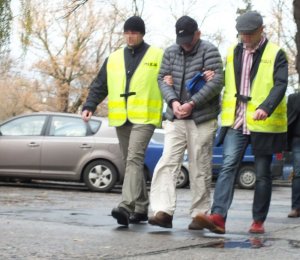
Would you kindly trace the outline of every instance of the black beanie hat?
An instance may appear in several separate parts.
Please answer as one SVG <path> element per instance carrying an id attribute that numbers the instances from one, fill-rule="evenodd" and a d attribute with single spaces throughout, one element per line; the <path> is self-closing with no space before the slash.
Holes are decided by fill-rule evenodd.
<path id="1" fill-rule="evenodd" d="M 135 31 L 139 32 L 144 35 L 145 33 L 145 24 L 141 17 L 137 16 L 133 16 L 131 17 L 125 21 L 124 26 L 124 32 L 129 31 Z"/>

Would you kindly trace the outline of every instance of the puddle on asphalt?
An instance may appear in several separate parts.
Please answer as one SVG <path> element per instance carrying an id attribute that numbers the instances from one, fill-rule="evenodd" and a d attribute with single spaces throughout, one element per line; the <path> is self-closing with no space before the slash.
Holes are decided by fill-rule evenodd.
<path id="1" fill-rule="evenodd" d="M 226 239 L 226 240 L 211 244 L 207 246 L 204 247 L 209 248 L 228 248 L 230 249 L 235 248 L 239 248 L 256 249 L 264 247 L 269 247 L 273 245 L 275 241 L 279 241 L 283 239 L 279 239 L 265 238 L 257 237 L 249 237 L 251 238 L 243 239 Z M 298 249 L 300 248 L 300 241 L 296 240 L 286 240 L 290 246 L 291 248 Z"/>
<path id="2" fill-rule="evenodd" d="M 259 248 L 272 246 L 273 242 L 267 239 L 263 238 L 252 237 L 247 239 L 241 240 L 226 240 L 216 243 L 217 244 L 212 244 L 206 247 L 217 248 L 250 248 L 255 249 Z"/>

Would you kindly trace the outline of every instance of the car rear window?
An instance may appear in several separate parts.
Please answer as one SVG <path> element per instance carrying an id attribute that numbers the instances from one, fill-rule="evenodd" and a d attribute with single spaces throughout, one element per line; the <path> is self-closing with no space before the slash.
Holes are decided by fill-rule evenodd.
<path id="1" fill-rule="evenodd" d="M 99 129 L 101 125 L 101 121 L 94 120 L 90 120 L 89 123 L 91 130 L 93 134 L 97 132 Z"/>
<path id="2" fill-rule="evenodd" d="M 80 118 L 71 117 L 63 116 L 53 116 L 50 127 L 49 135 L 52 136 L 63 136 L 67 137 L 86 136 L 87 134 L 87 126 L 85 122 Z"/>

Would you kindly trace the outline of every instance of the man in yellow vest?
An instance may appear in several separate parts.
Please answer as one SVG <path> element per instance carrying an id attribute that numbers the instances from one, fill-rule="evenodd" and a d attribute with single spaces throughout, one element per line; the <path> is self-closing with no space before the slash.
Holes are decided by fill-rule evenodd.
<path id="1" fill-rule="evenodd" d="M 122 189 L 122 201 L 117 207 L 112 210 L 112 216 L 117 220 L 118 224 L 126 226 L 130 223 L 137 223 L 148 220 L 148 208 L 149 202 L 144 175 L 144 154 L 155 128 L 161 125 L 162 113 L 162 96 L 157 82 L 157 78 L 163 54 L 162 50 L 148 45 L 143 39 L 145 32 L 145 25 L 143 20 L 137 16 L 133 16 L 126 20 L 124 27 L 124 35 L 127 46 L 112 53 L 105 61 L 96 78 L 91 85 L 89 94 L 83 108 L 82 116 L 84 121 L 88 121 L 96 109 L 97 105 L 103 101 L 108 95 L 108 116 L 110 125 L 116 127 L 117 134 L 124 161 L 126 165 L 125 177 Z"/>
<path id="2" fill-rule="evenodd" d="M 223 156 L 224 161 L 216 183 L 213 203 L 210 215 L 200 214 L 197 219 L 199 225 L 215 233 L 225 234 L 225 225 L 227 214 L 233 199 L 235 178 L 246 148 L 250 142 L 252 146 L 252 151 L 255 156 L 256 183 L 252 210 L 253 222 L 249 230 L 250 233 L 265 233 L 264 224 L 269 210 L 272 188 L 271 168 L 272 154 L 283 151 L 286 145 L 287 118 L 286 111 L 286 100 L 285 96 L 288 80 L 288 64 L 285 53 L 277 46 L 266 39 L 263 32 L 263 18 L 257 11 L 248 11 L 237 18 L 236 28 L 238 32 L 241 43 L 230 48 L 227 57 L 225 71 L 225 88 L 222 100 L 222 130 Z"/>

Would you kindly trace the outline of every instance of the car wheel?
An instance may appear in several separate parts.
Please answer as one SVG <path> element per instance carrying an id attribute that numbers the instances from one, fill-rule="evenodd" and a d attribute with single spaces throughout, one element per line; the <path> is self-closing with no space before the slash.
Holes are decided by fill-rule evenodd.
<path id="1" fill-rule="evenodd" d="M 189 182 L 189 178 L 188 171 L 186 168 L 182 167 L 181 166 L 181 171 L 179 173 L 177 177 L 176 188 L 183 188 L 187 186 Z"/>
<path id="2" fill-rule="evenodd" d="M 247 189 L 253 189 L 255 185 L 256 179 L 255 171 L 254 166 L 248 165 L 246 166 L 241 166 L 241 167 L 238 174 L 237 183 L 240 188 Z"/>
<path id="3" fill-rule="evenodd" d="M 113 188 L 117 181 L 117 171 L 114 165 L 111 163 L 107 161 L 103 160 L 96 160 L 87 165 L 87 166 L 84 171 L 83 175 L 83 179 L 87 187 L 92 191 L 100 191 L 105 192 L 109 191 Z"/>

